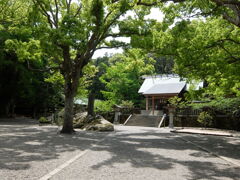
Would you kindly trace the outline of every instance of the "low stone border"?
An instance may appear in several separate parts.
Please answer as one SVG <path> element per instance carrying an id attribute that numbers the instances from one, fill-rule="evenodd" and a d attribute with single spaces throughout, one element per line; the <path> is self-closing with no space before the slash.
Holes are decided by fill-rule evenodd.
<path id="1" fill-rule="evenodd" d="M 171 130 L 170 132 L 177 133 L 182 133 L 193 134 L 208 135 L 219 136 L 234 137 L 234 134 L 227 132 L 214 130 L 204 129 L 173 129 L 175 130 Z"/>

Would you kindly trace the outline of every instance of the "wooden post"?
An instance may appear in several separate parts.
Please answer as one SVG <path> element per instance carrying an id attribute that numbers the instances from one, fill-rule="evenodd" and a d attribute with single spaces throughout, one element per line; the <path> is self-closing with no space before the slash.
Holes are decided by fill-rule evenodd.
<path id="1" fill-rule="evenodd" d="M 152 96 L 152 112 L 154 116 L 154 111 L 155 105 L 154 100 L 154 96 Z"/>
<path id="2" fill-rule="evenodd" d="M 146 96 L 146 110 L 148 110 L 148 96 Z"/>

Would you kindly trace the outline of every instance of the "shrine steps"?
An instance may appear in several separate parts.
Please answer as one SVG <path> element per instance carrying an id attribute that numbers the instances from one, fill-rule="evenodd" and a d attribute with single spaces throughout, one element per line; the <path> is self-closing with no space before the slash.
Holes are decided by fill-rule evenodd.
<path id="1" fill-rule="evenodd" d="M 136 114 L 132 115 L 124 125 L 129 126 L 135 126 L 152 127 L 158 127 L 158 125 L 162 117 L 163 116 L 153 116 L 147 115 Z"/>

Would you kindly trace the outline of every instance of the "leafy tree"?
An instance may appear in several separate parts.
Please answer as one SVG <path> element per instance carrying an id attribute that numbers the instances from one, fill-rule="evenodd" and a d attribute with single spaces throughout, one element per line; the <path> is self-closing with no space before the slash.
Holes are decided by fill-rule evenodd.
<path id="1" fill-rule="evenodd" d="M 155 31 L 154 35 L 155 37 L 155 47 L 158 52 L 171 54 L 175 60 L 175 72 L 188 79 L 203 80 L 207 82 L 208 86 L 206 89 L 208 94 L 212 94 L 216 96 L 239 96 L 239 87 L 240 78 L 238 70 L 240 69 L 239 53 L 238 49 L 240 48 L 239 34 L 240 32 L 238 28 L 220 19 L 212 18 L 205 21 L 185 21 L 179 22 L 174 28 L 164 31 Z"/>
<path id="2" fill-rule="evenodd" d="M 237 0 L 225 0 L 227 1 L 221 0 L 193 0 L 195 1 L 189 0 L 154 0 L 150 1 L 144 0 L 139 0 L 137 4 L 140 5 L 144 6 L 153 7 L 153 6 L 158 7 L 163 11 L 166 16 L 165 17 L 165 21 L 169 24 L 175 23 L 174 22 L 175 18 L 183 18 L 202 17 L 213 16 L 218 17 L 220 16 L 227 21 L 232 24 L 238 27 L 240 27 L 240 2 Z"/>
<path id="3" fill-rule="evenodd" d="M 82 75 L 83 66 L 87 65 L 95 51 L 99 48 L 112 46 L 117 47 L 124 45 L 123 43 L 119 43 L 115 40 L 107 41 L 107 37 L 117 37 L 132 33 L 128 27 L 129 23 L 125 23 L 120 17 L 125 14 L 128 10 L 133 9 L 140 15 L 138 17 L 143 19 L 143 15 L 149 12 L 146 7 L 139 8 L 136 1 L 120 0 L 115 1 L 103 0 L 95 0 L 89 1 L 83 0 L 73 1 L 69 0 L 65 1 L 54 0 L 50 1 L 40 0 L 31 0 L 34 3 L 32 11 L 31 22 L 34 28 L 33 28 L 35 39 L 39 40 L 44 54 L 53 61 L 49 62 L 50 67 L 59 68 L 64 78 L 65 109 L 63 129 L 60 131 L 63 133 L 69 133 L 73 132 L 73 99 L 77 92 L 79 84 L 79 79 Z M 119 33 L 113 33 L 111 29 L 119 25 Z"/>
<path id="4" fill-rule="evenodd" d="M 212 126 L 213 122 L 213 118 L 211 114 L 208 112 L 204 111 L 200 113 L 197 120 L 199 123 L 203 124 L 206 129 L 207 125 L 208 127 L 211 126 Z"/>
<path id="5" fill-rule="evenodd" d="M 104 90 L 105 90 L 105 84 L 100 81 L 100 77 L 105 73 L 106 73 L 106 67 L 109 66 L 109 61 L 108 63 L 109 57 L 105 56 L 101 58 L 98 58 L 92 61 L 92 62 L 95 66 L 97 68 L 97 72 L 96 73 L 91 79 L 92 80 L 91 84 L 88 89 L 89 89 L 88 98 L 88 115 L 94 115 L 94 106 L 95 98 L 102 99 L 103 99 L 101 91 Z"/>
<path id="6" fill-rule="evenodd" d="M 35 70 L 46 67 L 46 58 L 40 59 L 41 53 L 38 49 L 39 45 L 38 42 L 32 39 L 32 32 L 28 22 L 28 12 L 30 9 L 29 1 L 22 0 L 16 1 L 11 0 L 7 1 L 3 0 L 0 4 L 0 12 L 1 10 L 0 19 L 0 92 L 2 99 L 0 104 L 2 112 L 1 113 L 8 116 L 14 114 L 14 110 L 24 107 L 25 108 L 32 109 L 34 115 L 40 109 L 46 109 L 49 107 L 53 108 L 61 102 L 61 88 L 54 84 L 46 82 L 44 81 L 51 75 L 49 72 L 37 71 Z M 30 62 L 25 60 L 35 60 Z"/>
<path id="7" fill-rule="evenodd" d="M 124 54 L 120 55 L 113 56 L 110 61 L 110 65 L 107 69 L 107 72 L 101 78 L 102 82 L 106 83 L 106 91 L 103 91 L 104 96 L 113 103 L 120 104 L 124 99 L 124 101 L 128 100 L 133 102 L 135 104 L 140 105 L 140 96 L 138 92 L 142 82 L 141 77 L 143 75 L 152 74 L 154 70 L 154 59 L 150 58 L 143 52 L 139 49 L 131 49 Z"/>
<path id="8" fill-rule="evenodd" d="M 4 29 L 3 34 L 4 40 L 1 46 L 5 45 L 5 50 L 15 55 L 17 60 L 24 64 L 28 69 L 45 68 L 49 72 L 53 74 L 62 75 L 64 82 L 65 106 L 64 124 L 61 133 L 69 133 L 73 132 L 73 127 L 72 123 L 73 115 L 73 99 L 78 90 L 79 85 L 79 80 L 83 75 L 83 69 L 88 63 L 96 50 L 102 48 L 123 46 L 128 47 L 125 43 L 119 42 L 115 39 L 109 40 L 110 37 L 132 36 L 132 46 L 134 43 L 134 36 L 138 41 L 140 36 L 145 36 L 153 41 L 139 41 L 141 45 L 147 46 L 158 49 L 160 45 L 156 45 L 158 38 L 162 36 L 161 42 L 165 42 L 174 32 L 181 32 L 175 28 L 169 35 L 165 36 L 165 32 L 168 26 L 173 23 L 175 18 L 180 17 L 200 11 L 202 15 L 223 15 L 226 20 L 236 26 L 230 36 L 237 37 L 238 29 L 240 25 L 239 20 L 239 2 L 236 0 L 229 1 L 209 0 L 198 0 L 194 1 L 184 0 L 172 0 L 170 4 L 168 0 L 153 0 L 149 1 L 145 0 L 92 0 L 88 1 L 84 0 L 79 0 L 75 1 L 69 0 L 64 1 L 60 0 L 21 0 L 17 1 L 11 0 L 2 0 L 0 3 L 0 30 Z M 227 71 L 232 78 L 239 77 L 235 74 L 232 74 L 238 66 L 236 61 L 236 47 L 227 57 L 227 51 L 233 42 L 237 47 L 238 41 L 234 42 L 228 40 L 224 40 L 224 50 L 219 53 L 217 47 L 214 50 L 220 58 L 221 52 L 226 59 L 232 55 L 231 60 L 228 64 L 232 69 Z M 164 23 L 161 27 L 153 21 L 144 22 L 144 15 L 148 14 L 152 6 L 160 7 L 160 9 L 167 13 Z M 239 83 L 238 79 L 234 82 L 229 84 L 226 78 L 226 73 L 219 70 L 221 74 L 223 84 L 219 87 L 225 87 L 224 94 L 230 87 L 229 96 L 232 93 L 238 94 Z M 135 17 L 122 18 L 125 13 L 130 10 L 134 10 Z M 181 49 L 173 53 L 181 57 L 188 52 Z M 177 41 L 178 46 L 182 43 L 186 48 L 186 42 L 182 41 L 186 38 L 182 33 L 181 36 L 182 40 Z M 209 82 L 213 82 L 219 74 L 215 73 L 212 80 L 210 75 L 206 77 Z M 186 26 L 191 29 L 187 22 L 182 22 L 176 27 Z M 172 52 L 172 48 L 166 49 L 165 44 L 158 43 L 162 45 L 161 49 Z M 155 24 L 156 29 L 149 36 L 150 29 Z M 120 30 L 116 33 L 111 30 L 116 26 Z M 222 22 L 227 29 L 227 26 L 234 27 L 227 23 Z M 187 32 L 186 36 L 193 37 L 193 34 Z M 235 57 L 234 66 L 229 65 Z M 170 37 L 170 42 L 174 41 L 174 37 Z M 44 78 L 50 78 L 47 74 Z M 11 38 L 6 37 L 10 34 Z M 159 28 L 162 34 L 159 34 Z M 219 95 L 224 92 L 218 92 Z M 0 54 L 3 58 L 3 53 Z"/>

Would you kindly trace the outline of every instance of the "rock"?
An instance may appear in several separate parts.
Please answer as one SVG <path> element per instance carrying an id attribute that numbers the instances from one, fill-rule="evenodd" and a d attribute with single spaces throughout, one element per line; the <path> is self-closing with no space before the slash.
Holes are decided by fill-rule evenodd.
<path id="1" fill-rule="evenodd" d="M 98 131 L 113 131 L 114 129 L 114 128 L 113 124 L 103 118 L 102 116 L 98 115 L 94 117 L 95 116 L 87 116 L 87 115 L 86 111 L 85 113 L 79 113 L 75 115 L 74 120 L 74 128 L 80 128 L 85 130 Z"/>
<path id="2" fill-rule="evenodd" d="M 113 124 L 102 118 L 100 119 L 96 119 L 94 120 L 89 124 L 84 127 L 84 130 L 101 131 L 114 131 L 114 127 Z"/>
<path id="3" fill-rule="evenodd" d="M 74 121 L 78 121 L 86 118 L 87 114 L 87 112 L 81 112 L 83 113 L 78 113 L 74 115 Z"/>
<path id="4" fill-rule="evenodd" d="M 87 112 L 82 112 L 84 113 L 79 113 L 75 114 L 74 118 L 73 123 L 74 128 L 82 128 L 87 124 L 89 120 L 87 116 Z"/>

